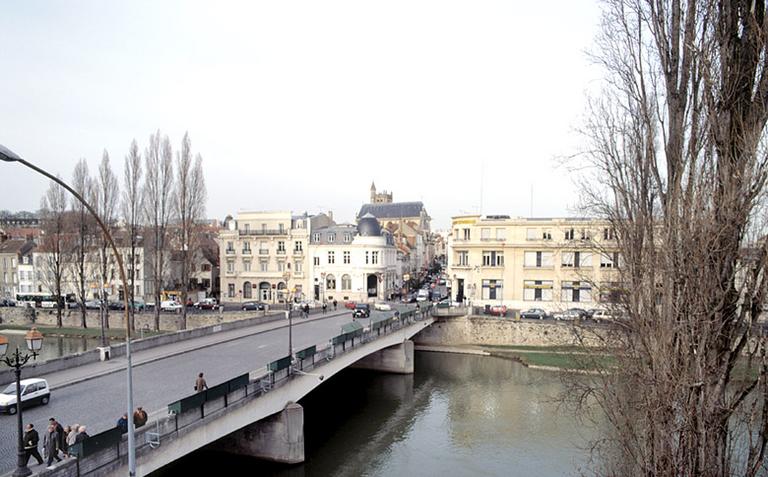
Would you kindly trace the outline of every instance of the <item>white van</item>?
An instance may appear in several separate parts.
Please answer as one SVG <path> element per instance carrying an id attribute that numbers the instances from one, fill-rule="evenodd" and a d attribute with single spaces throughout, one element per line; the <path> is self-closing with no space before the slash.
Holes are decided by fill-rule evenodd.
<path id="1" fill-rule="evenodd" d="M 420 302 L 427 301 L 429 296 L 429 291 L 426 289 L 420 289 L 417 294 L 416 299 L 417 302 Z"/>
<path id="2" fill-rule="evenodd" d="M 47 405 L 50 399 L 50 391 L 46 379 L 32 378 L 21 381 L 21 395 L 22 407 L 25 408 L 38 404 Z M 0 394 L 0 412 L 4 412 L 10 414 L 16 414 L 17 410 L 16 391 L 16 384 L 15 382 L 8 385 Z"/>

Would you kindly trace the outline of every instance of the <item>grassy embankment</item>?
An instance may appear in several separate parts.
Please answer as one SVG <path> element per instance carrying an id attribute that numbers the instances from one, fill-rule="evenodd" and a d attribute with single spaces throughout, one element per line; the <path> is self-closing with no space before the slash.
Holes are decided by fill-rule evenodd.
<path id="1" fill-rule="evenodd" d="M 97 338 L 101 337 L 101 328 L 82 328 L 66 327 L 58 328 L 54 326 L 41 326 L 35 325 L 38 330 L 45 336 L 67 337 L 86 338 Z M 125 337 L 125 328 L 111 328 L 104 331 L 108 339 L 121 339 Z M 27 330 L 31 327 L 27 325 L 5 325 L 0 325 L 0 333 L 4 330 Z M 144 331 L 144 337 L 147 337 L 165 333 L 164 331 L 157 332 L 153 331 Z M 132 333 L 132 338 L 137 338 L 142 335 L 138 330 Z"/>

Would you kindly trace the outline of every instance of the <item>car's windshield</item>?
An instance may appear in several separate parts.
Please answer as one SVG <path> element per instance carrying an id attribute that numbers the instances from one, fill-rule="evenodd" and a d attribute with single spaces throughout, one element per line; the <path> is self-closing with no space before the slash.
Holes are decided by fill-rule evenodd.
<path id="1" fill-rule="evenodd" d="M 16 387 L 15 383 L 8 385 L 0 394 L 2 394 L 15 395 L 16 391 Z M 24 388 L 22 385 L 22 393 Z"/>

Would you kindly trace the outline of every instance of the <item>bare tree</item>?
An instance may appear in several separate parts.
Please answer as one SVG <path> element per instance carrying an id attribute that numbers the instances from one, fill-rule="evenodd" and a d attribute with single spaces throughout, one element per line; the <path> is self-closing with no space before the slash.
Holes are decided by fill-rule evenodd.
<path id="1" fill-rule="evenodd" d="M 87 257 L 91 245 L 92 225 L 92 220 L 86 208 L 80 201 L 73 197 L 70 202 L 74 222 L 72 226 L 73 237 L 71 250 L 65 254 L 68 258 L 67 262 L 75 285 L 76 295 L 80 306 L 81 326 L 87 329 L 86 310 L 85 304 L 88 291 L 87 284 L 90 273 Z M 85 159 L 80 159 L 76 165 L 73 173 L 72 188 L 82 197 L 87 198 L 92 196 L 92 182 Z"/>
<path id="2" fill-rule="evenodd" d="M 134 310 L 134 297 L 136 288 L 135 283 L 139 272 L 140 260 L 136 255 L 141 224 L 141 213 L 143 204 L 141 190 L 142 169 L 141 158 L 135 138 L 131 143 L 128 154 L 125 159 L 124 168 L 124 176 L 125 186 L 122 201 L 122 213 L 128 235 L 129 247 L 129 267 L 128 276 L 129 284 L 127 288 L 130 306 L 130 328 L 135 331 Z"/>
<path id="3" fill-rule="evenodd" d="M 65 216 L 67 209 L 67 193 L 65 189 L 55 182 L 51 181 L 48 189 L 41 202 L 42 234 L 42 245 L 41 250 L 44 254 L 42 277 L 49 291 L 58 297 L 62 295 L 62 283 L 64 272 L 64 260 L 63 255 L 66 241 Z M 56 327 L 62 327 L 62 307 L 56 307 L 57 318 Z"/>
<path id="4" fill-rule="evenodd" d="M 114 228 L 116 219 L 119 196 L 119 186 L 115 175 L 111 168 L 109 154 L 104 150 L 95 182 L 94 188 L 96 211 L 103 223 L 110 229 Z M 109 251 L 110 246 L 107 238 L 102 232 L 99 236 L 99 271 L 102 284 L 106 284 L 114 278 L 114 259 Z M 106 346 L 106 331 L 109 327 L 108 297 L 105 289 L 102 285 L 101 321 L 101 332 L 102 346 Z M 125 293 L 126 284 L 122 284 Z M 126 322 L 126 326 L 131 325 Z"/>
<path id="5" fill-rule="evenodd" d="M 174 199 L 174 208 L 178 223 L 177 231 L 181 270 L 182 330 L 186 328 L 188 292 L 193 261 L 199 249 L 200 243 L 198 239 L 198 235 L 194 233 L 197 226 L 203 218 L 205 213 L 206 191 L 205 183 L 202 171 L 202 157 L 198 154 L 193 163 L 189 136 L 186 132 L 182 141 L 181 149 L 177 154 L 177 164 L 176 171 L 177 175 Z"/>
<path id="6" fill-rule="evenodd" d="M 144 212 L 149 233 L 145 240 L 150 239 L 151 263 L 151 277 L 152 287 L 155 299 L 155 331 L 160 330 L 160 316 L 161 294 L 167 273 L 166 263 L 167 231 L 172 209 L 173 171 L 173 154 L 171 144 L 167 136 L 161 138 L 160 130 L 150 136 L 149 145 L 145 153 L 146 179 L 144 187 Z"/>
<path id="7" fill-rule="evenodd" d="M 768 169 L 765 126 L 768 115 L 768 24 L 765 1 L 721 0 L 606 0 L 596 59 L 607 73 L 604 89 L 593 100 L 584 131 L 591 143 L 587 156 L 597 177 L 585 190 L 586 206 L 596 215 L 607 218 L 616 231 L 621 260 L 622 307 L 626 317 L 617 322 L 610 341 L 615 348 L 616 367 L 602 367 L 597 359 L 598 377 L 573 381 L 570 396 L 580 399 L 588 397 L 598 403 L 609 425 L 607 445 L 595 447 L 602 452 L 602 472 L 607 475 L 752 476 L 765 473 L 765 452 L 768 435 L 768 369 L 764 338 L 754 331 L 766 297 L 768 242 L 760 215 Z"/>

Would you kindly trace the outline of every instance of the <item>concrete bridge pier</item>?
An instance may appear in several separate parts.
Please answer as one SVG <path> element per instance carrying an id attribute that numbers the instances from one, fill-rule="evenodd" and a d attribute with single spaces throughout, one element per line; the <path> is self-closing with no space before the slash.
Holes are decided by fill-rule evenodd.
<path id="1" fill-rule="evenodd" d="M 241 455 L 245 455 L 271 461 L 288 464 L 295 464 L 304 462 L 305 458 L 304 443 L 304 424 L 303 407 L 295 403 L 289 403 L 282 411 L 247 426 L 217 441 L 213 446 L 216 450 Z"/>
<path id="2" fill-rule="evenodd" d="M 404 374 L 414 374 L 414 343 L 410 340 L 406 340 L 401 343 L 377 351 L 361 359 L 352 365 L 352 368 L 372 370 L 391 373 Z"/>

